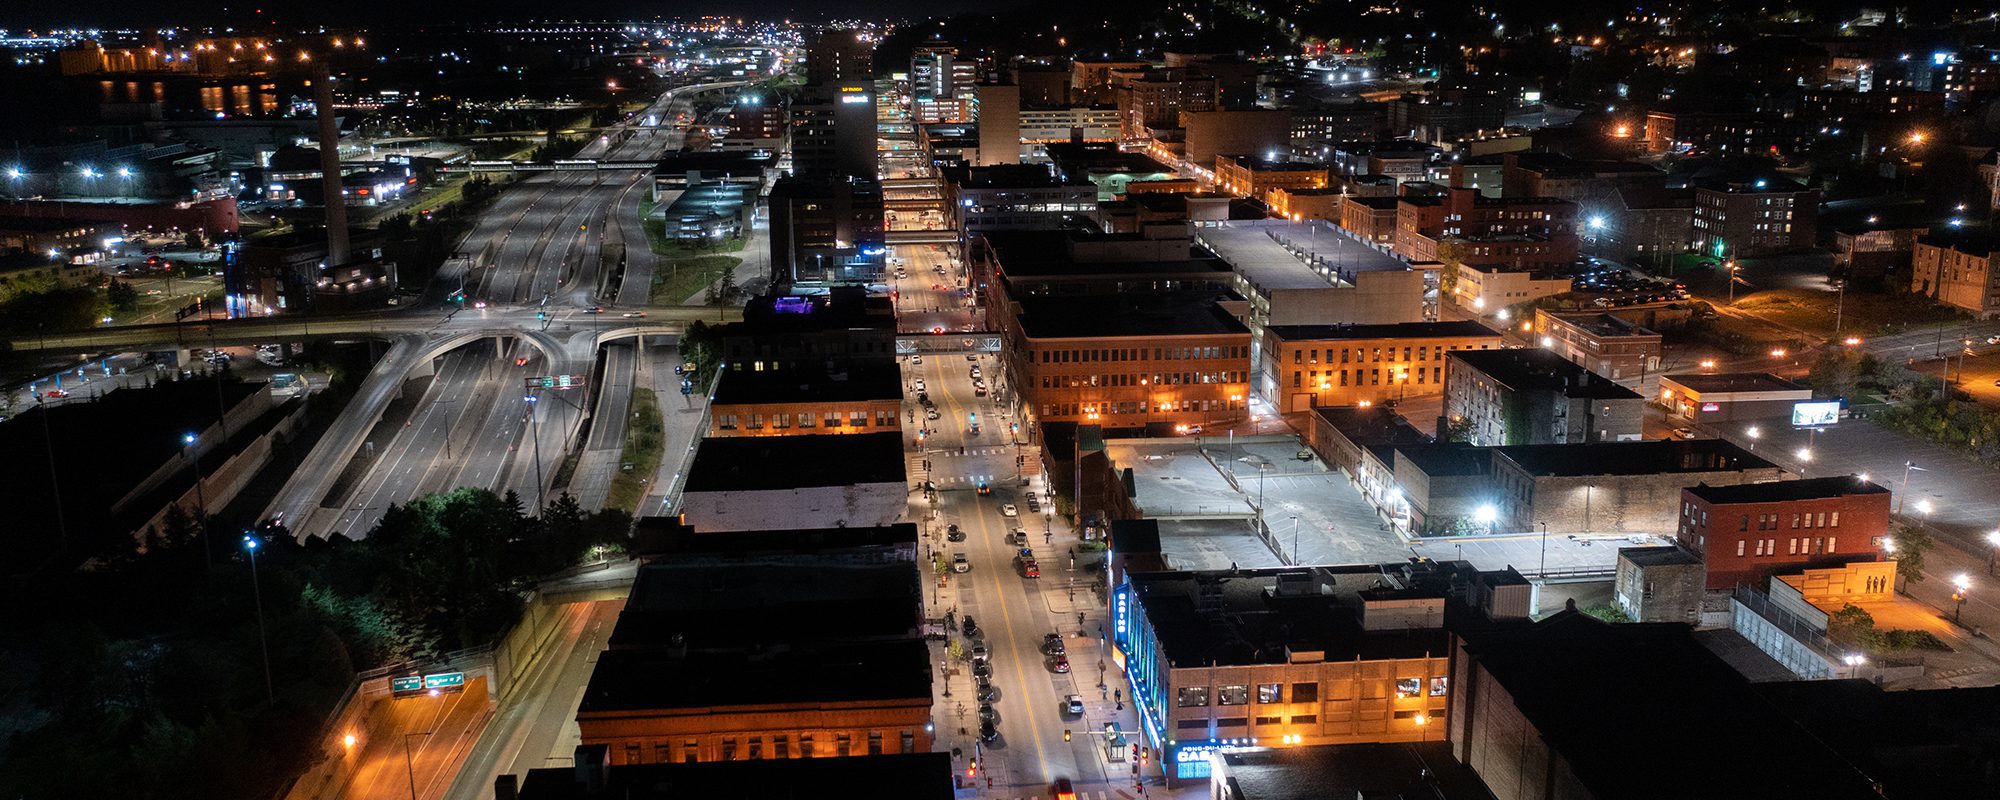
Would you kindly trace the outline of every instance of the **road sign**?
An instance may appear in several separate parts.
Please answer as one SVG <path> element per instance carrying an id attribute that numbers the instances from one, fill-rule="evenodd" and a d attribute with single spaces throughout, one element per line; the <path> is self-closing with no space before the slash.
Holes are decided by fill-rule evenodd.
<path id="1" fill-rule="evenodd" d="M 426 675 L 422 677 L 423 689 L 463 688 L 465 676 L 463 672 L 452 672 Z"/>
<path id="2" fill-rule="evenodd" d="M 423 691 L 423 680 L 421 676 L 412 675 L 393 677 L 391 683 L 392 692 L 398 693 Z"/>
<path id="3" fill-rule="evenodd" d="M 532 389 L 550 389 L 563 390 L 583 387 L 585 383 L 585 376 L 565 375 L 555 376 L 538 376 L 527 378 L 524 382 L 525 388 Z"/>

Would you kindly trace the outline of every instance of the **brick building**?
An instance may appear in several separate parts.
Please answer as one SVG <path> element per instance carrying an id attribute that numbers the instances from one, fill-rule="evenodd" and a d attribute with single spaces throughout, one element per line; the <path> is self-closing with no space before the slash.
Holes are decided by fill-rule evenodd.
<path id="1" fill-rule="evenodd" d="M 1836 272 L 1845 274 L 1850 281 L 1875 281 L 1906 274 L 1911 266 L 1917 240 L 1928 232 L 1928 227 L 1895 227 L 1851 226 L 1835 230 L 1832 248 Z"/>
<path id="2" fill-rule="evenodd" d="M 1500 334 L 1474 321 L 1458 321 L 1370 325 L 1340 325 L 1268 326 L 1264 328 L 1257 388 L 1273 405 L 1287 411 L 1301 411 L 1321 406 L 1344 406 L 1442 394 L 1446 353 L 1454 351 L 1498 349 L 1505 345 Z"/>
<path id="3" fill-rule="evenodd" d="M 1328 171 L 1324 164 L 1273 160 L 1261 155 L 1239 154 L 1223 154 L 1215 157 L 1215 178 L 1219 191 L 1264 200 L 1271 191 L 1278 189 L 1318 189 L 1327 187 Z"/>
<path id="4" fill-rule="evenodd" d="M 1575 261 L 1579 247 L 1575 233 L 1576 205 L 1568 200 L 1538 197 L 1486 197 L 1470 187 L 1449 188 L 1443 196 L 1402 196 L 1397 205 L 1396 253 L 1411 261 L 1448 261 L 1482 267 L 1493 266 L 1527 269 L 1568 265 Z"/>
<path id="5" fill-rule="evenodd" d="M 1015 297 L 1003 325 L 1020 393 L 1034 422 L 1086 422 L 1112 428 L 1189 426 L 1231 421 L 1245 416 L 1249 392 L 1251 338 L 1250 329 L 1220 306 L 1215 295 L 1204 293 L 1165 293 L 1140 295 Z"/>
<path id="6" fill-rule="evenodd" d="M 1122 653 L 1148 744 L 1160 751 L 1162 767 L 1178 778 L 1207 777 L 1210 755 L 1230 742 L 1253 739 L 1309 745 L 1375 742 L 1413 742 L 1442 737 L 1445 709 L 1451 698 L 1443 628 L 1446 599 L 1463 565 L 1426 563 L 1188 572 L 1137 572 L 1113 594 L 1113 643 Z"/>
<path id="7" fill-rule="evenodd" d="M 1819 193 L 1778 175 L 1731 181 L 1711 181 L 1695 187 L 1693 223 L 1693 243 L 1697 252 L 1720 257 L 1782 251 L 1816 246 Z"/>
<path id="8" fill-rule="evenodd" d="M 1995 256 L 2000 250 L 1990 236 L 1925 236 L 1915 242 L 1912 257 L 1910 287 L 1912 292 L 1929 297 L 1941 304 L 1966 311 L 1983 320 L 2000 316 L 2000 265 L 1996 265 Z"/>
<path id="9" fill-rule="evenodd" d="M 1392 196 L 1382 197 L 1347 194 L 1342 197 L 1338 224 L 1359 239 L 1384 249 L 1393 248 L 1396 236 L 1399 199 Z"/>
<path id="10" fill-rule="evenodd" d="M 1614 258 L 1635 260 L 1648 259 L 1657 264 L 1677 254 L 1688 252 L 1694 245 L 1692 239 L 1694 207 L 1694 192 L 1690 189 L 1668 189 L 1645 186 L 1622 186 L 1601 205 L 1583 210 L 1583 233 L 1593 252 Z"/>
<path id="11" fill-rule="evenodd" d="M 853 366 L 836 371 L 825 369 L 823 364 L 778 370 L 747 369 L 748 364 L 730 364 L 722 371 L 711 397 L 711 425 L 705 436 L 768 436 L 880 432 L 900 429 L 903 421 L 901 368 L 886 358 L 879 363 Z"/>
<path id="12" fill-rule="evenodd" d="M 1285 188 L 1272 188 L 1263 198 L 1273 216 L 1298 221 L 1309 219 L 1325 220 L 1339 224 L 1341 217 L 1341 211 L 1346 193 L 1341 189 L 1326 187 L 1311 188 L 1307 187 Z"/>
<path id="13" fill-rule="evenodd" d="M 1588 312 L 1580 313 L 1563 313 L 1537 308 L 1532 328 L 1541 346 L 1559 354 L 1591 372 L 1616 380 L 1658 372 L 1663 353 L 1662 334 L 1609 314 Z"/>
<path id="14" fill-rule="evenodd" d="M 1891 492 L 1886 488 L 1851 475 L 1726 486 L 1700 485 L 1683 489 L 1677 534 L 1679 544 L 1702 556 L 1707 568 L 1706 589 L 1725 590 L 1738 585 L 1760 586 L 1774 573 L 1794 566 L 1878 559 L 1885 553 L 1883 542 L 1889 531 Z"/>
<path id="15" fill-rule="evenodd" d="M 1455 424 L 1469 424 L 1468 442 L 1477 445 L 1551 444 L 1639 440 L 1645 402 L 1640 395 L 1545 349 L 1480 350 L 1447 352 L 1443 373 L 1445 392 L 1444 419 Z"/>

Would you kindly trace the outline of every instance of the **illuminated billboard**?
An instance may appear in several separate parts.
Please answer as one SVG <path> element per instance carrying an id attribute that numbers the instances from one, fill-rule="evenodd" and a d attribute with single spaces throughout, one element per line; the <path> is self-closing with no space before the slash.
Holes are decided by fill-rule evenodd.
<path id="1" fill-rule="evenodd" d="M 1816 427 L 1836 424 L 1840 416 L 1841 404 L 1837 401 L 1809 401 L 1795 403 L 1792 412 L 1792 424 L 1796 427 Z"/>

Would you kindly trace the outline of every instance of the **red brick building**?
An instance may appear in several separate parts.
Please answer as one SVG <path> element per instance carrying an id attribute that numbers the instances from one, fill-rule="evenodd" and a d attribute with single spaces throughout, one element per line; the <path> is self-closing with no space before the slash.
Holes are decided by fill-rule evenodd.
<path id="1" fill-rule="evenodd" d="M 1678 535 L 1680 544 L 1703 557 L 1707 570 L 1706 589 L 1715 590 L 1761 583 L 1779 569 L 1803 564 L 1874 560 L 1881 559 L 1890 519 L 1890 490 L 1853 476 L 1845 476 L 1723 486 L 1698 485 L 1683 490 Z"/>

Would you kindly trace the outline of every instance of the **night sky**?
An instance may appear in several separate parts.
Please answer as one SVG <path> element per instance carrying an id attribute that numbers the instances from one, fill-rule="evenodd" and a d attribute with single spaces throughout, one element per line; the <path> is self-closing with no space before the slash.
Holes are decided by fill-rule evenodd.
<path id="1" fill-rule="evenodd" d="M 584 4 L 557 4 L 542 0 L 438 0 L 415 4 L 402 0 L 267 0 L 251 3 L 171 2 L 134 3 L 129 0 L 70 0 L 49 4 L 12 4 L 0 14 L 0 27 L 17 28 L 32 26 L 124 27 L 167 23 L 247 25 L 262 18 L 283 25 L 312 24 L 363 24 L 375 28 L 405 22 L 486 22 L 550 19 L 620 20 L 683 17 L 707 14 L 730 14 L 769 19 L 822 19 L 853 16 L 872 19 L 911 18 L 1010 7 L 998 0 L 803 0 L 795 2 L 746 2 L 742 0 L 688 0 L 684 2 L 660 2 L 656 0 L 606 0 Z"/>

